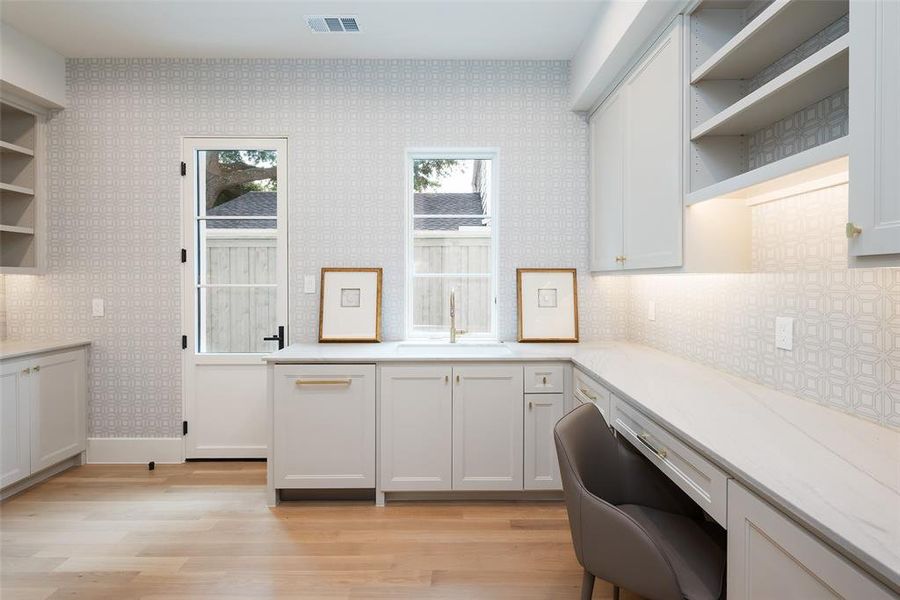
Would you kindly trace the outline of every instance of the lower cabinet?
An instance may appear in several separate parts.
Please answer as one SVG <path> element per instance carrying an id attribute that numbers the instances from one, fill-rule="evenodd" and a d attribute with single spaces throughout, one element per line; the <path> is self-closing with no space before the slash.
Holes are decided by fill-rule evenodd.
<path id="1" fill-rule="evenodd" d="M 274 487 L 300 489 L 375 488 L 376 437 L 376 377 L 374 365 L 277 365 L 274 370 L 273 427 Z"/>
<path id="2" fill-rule="evenodd" d="M 453 367 L 453 490 L 523 490 L 523 367 L 519 365 L 468 365 Z"/>
<path id="3" fill-rule="evenodd" d="M 525 414 L 524 488 L 528 490 L 549 489 L 562 489 L 554 439 L 553 429 L 557 421 L 562 418 L 564 411 L 564 395 L 560 393 L 552 394 L 525 394 L 526 405 Z"/>
<path id="4" fill-rule="evenodd" d="M 859 599 L 876 600 L 894 598 L 889 592 L 801 527 L 733 480 L 728 481 L 728 538 L 727 591 L 729 600 L 768 600 L 773 598 L 830 599 Z"/>
<path id="5" fill-rule="evenodd" d="M 5 487 L 81 453 L 86 449 L 87 377 L 86 350 L 80 349 L 45 353 L 4 361 L 0 367 L 0 487 Z"/>
<path id="6" fill-rule="evenodd" d="M 381 487 L 385 491 L 450 490 L 452 475 L 452 367 L 443 365 L 435 366 L 385 366 L 381 368 L 380 449 Z"/>

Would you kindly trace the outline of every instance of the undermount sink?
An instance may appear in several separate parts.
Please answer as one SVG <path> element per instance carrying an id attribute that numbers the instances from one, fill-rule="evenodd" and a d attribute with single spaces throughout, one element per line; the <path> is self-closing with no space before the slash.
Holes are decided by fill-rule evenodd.
<path id="1" fill-rule="evenodd" d="M 511 350 L 501 342 L 487 341 L 470 341 L 451 343 L 444 341 L 419 341 L 417 342 L 402 342 L 397 345 L 397 353 L 402 356 L 417 357 L 441 357 L 445 356 L 458 357 L 499 357 L 511 355 Z"/>

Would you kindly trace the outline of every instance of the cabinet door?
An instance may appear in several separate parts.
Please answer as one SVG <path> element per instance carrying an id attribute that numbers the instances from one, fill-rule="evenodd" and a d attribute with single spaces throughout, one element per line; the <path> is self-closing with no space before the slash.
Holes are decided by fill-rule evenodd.
<path id="1" fill-rule="evenodd" d="M 274 367 L 274 418 L 273 429 L 274 487 L 319 489 L 340 488 L 375 488 L 375 365 L 286 365 Z"/>
<path id="2" fill-rule="evenodd" d="M 893 596 L 846 560 L 771 506 L 755 496 L 733 480 L 729 480 L 728 487 L 727 595 L 730 600 L 769 600 L 774 598 L 825 599 L 849 599 L 886 600 Z"/>
<path id="3" fill-rule="evenodd" d="M 592 116 L 590 122 L 590 137 L 591 249 L 591 271 L 619 270 L 623 267 L 619 257 L 623 254 L 623 227 L 624 102 L 622 94 L 614 93 Z"/>
<path id="4" fill-rule="evenodd" d="M 681 22 L 680 16 L 625 81 L 623 92 L 626 96 L 623 231 L 625 269 L 672 267 L 682 265 L 682 182 L 683 164 L 682 160 L 684 139 L 682 131 L 684 82 L 682 65 Z"/>
<path id="5" fill-rule="evenodd" d="M 0 370 L 0 487 L 4 487 L 30 475 L 30 425 L 29 404 L 31 373 L 31 361 L 11 361 L 4 362 Z"/>
<path id="6" fill-rule="evenodd" d="M 900 3 L 895 0 L 851 1 L 850 105 L 851 155 L 850 164 L 849 219 L 863 231 L 849 242 L 849 253 L 854 257 L 900 253 L 900 168 L 900 88 Z"/>
<path id="7" fill-rule="evenodd" d="M 82 452 L 86 447 L 86 362 L 84 349 L 42 356 L 36 359 L 32 372 L 31 415 L 31 471 L 35 472 Z"/>
<path id="8" fill-rule="evenodd" d="M 451 490 L 452 432 L 452 370 L 450 366 L 385 366 L 381 368 L 380 389 L 380 444 L 381 486 L 384 491 Z"/>
<path id="9" fill-rule="evenodd" d="M 453 490 L 521 490 L 523 486 L 523 367 L 519 365 L 469 365 L 453 367 Z"/>
<path id="10" fill-rule="evenodd" d="M 525 394 L 525 424 L 524 485 L 525 489 L 562 489 L 554 439 L 553 429 L 558 420 L 562 418 L 564 410 L 563 404 L 564 400 L 563 394 Z"/>

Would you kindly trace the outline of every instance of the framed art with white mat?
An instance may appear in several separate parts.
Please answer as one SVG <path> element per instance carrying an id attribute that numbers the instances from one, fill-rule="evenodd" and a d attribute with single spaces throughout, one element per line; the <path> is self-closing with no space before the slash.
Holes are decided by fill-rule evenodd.
<path id="1" fill-rule="evenodd" d="M 382 268 L 335 268 L 321 269 L 319 324 L 319 342 L 381 342 Z"/>
<path id="2" fill-rule="evenodd" d="M 520 268 L 517 272 L 518 335 L 518 342 L 579 342 L 578 328 L 577 287 L 576 269 Z"/>

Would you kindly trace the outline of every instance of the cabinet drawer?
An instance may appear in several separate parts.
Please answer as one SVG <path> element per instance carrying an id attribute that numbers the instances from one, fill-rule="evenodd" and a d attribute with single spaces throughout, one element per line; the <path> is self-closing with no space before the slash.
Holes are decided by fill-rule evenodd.
<path id="1" fill-rule="evenodd" d="M 525 393 L 564 393 L 564 365 L 525 365 Z"/>
<path id="2" fill-rule="evenodd" d="M 723 527 L 727 527 L 726 512 L 727 475 L 630 405 L 618 398 L 613 398 L 613 426 L 619 432 L 697 503 L 706 512 Z"/>
<path id="3" fill-rule="evenodd" d="M 612 423 L 610 415 L 610 392 L 601 385 L 576 368 L 573 373 L 574 386 L 573 397 L 575 406 L 585 403 L 592 403 L 597 407 L 608 424 Z"/>

